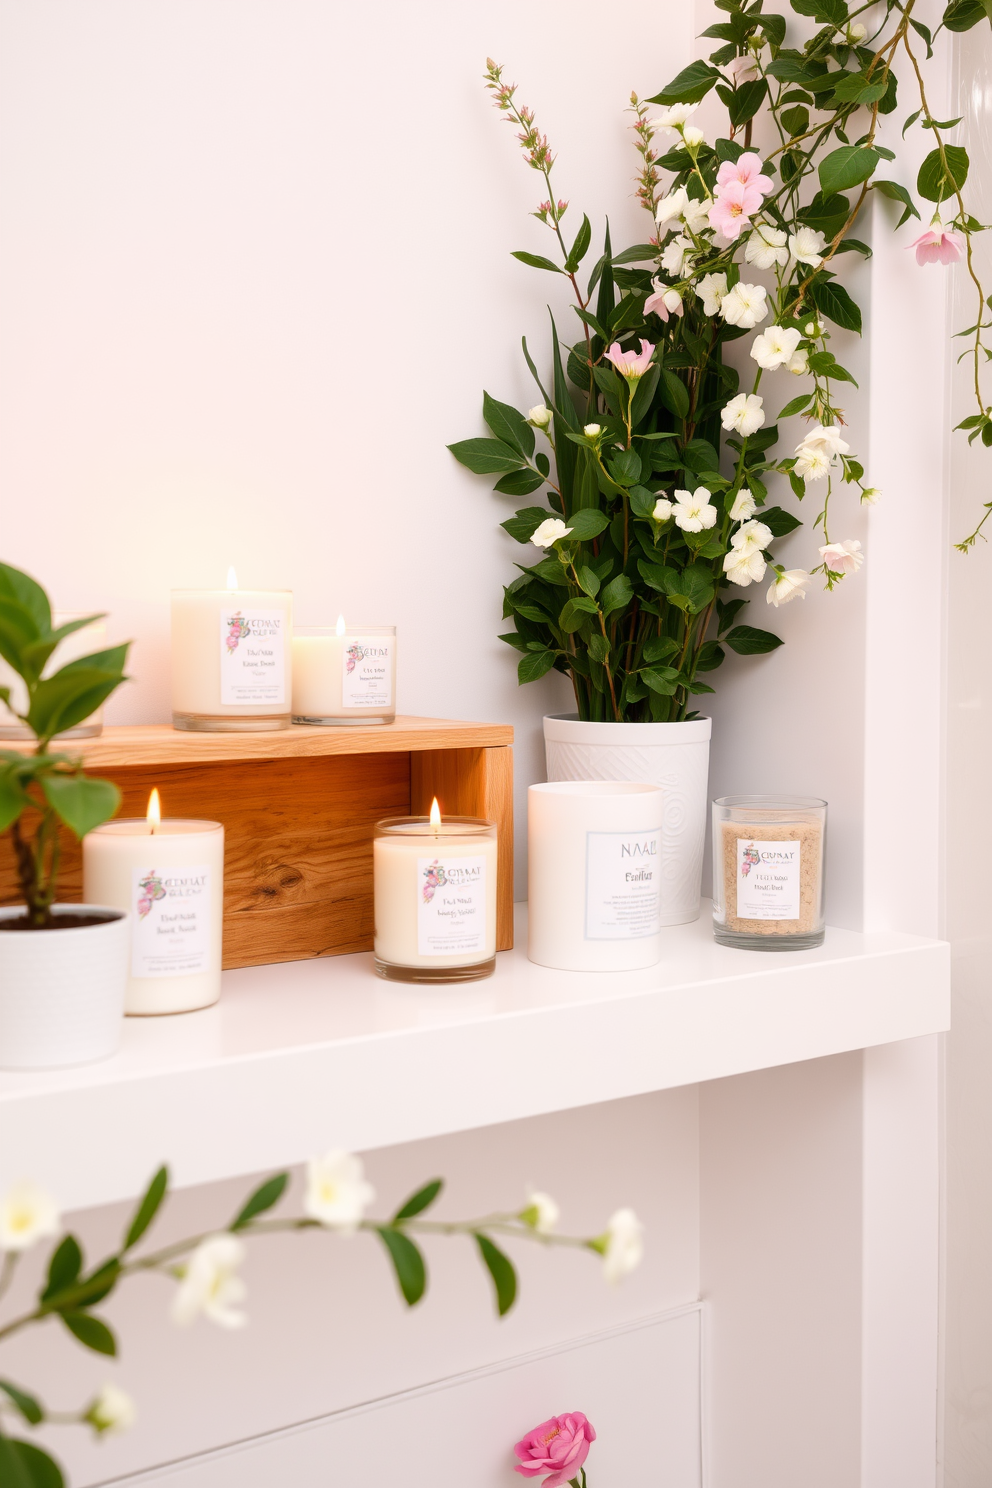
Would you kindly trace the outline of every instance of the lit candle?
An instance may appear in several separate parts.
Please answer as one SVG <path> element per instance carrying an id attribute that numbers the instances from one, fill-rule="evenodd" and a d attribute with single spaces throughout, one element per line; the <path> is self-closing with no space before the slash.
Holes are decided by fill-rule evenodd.
<path id="1" fill-rule="evenodd" d="M 99 617 L 84 627 L 71 633 L 61 641 L 44 669 L 46 675 L 50 675 L 79 657 L 104 650 L 106 638 L 106 625 L 103 617 Z M 0 685 L 10 688 L 10 699 L 7 709 L 0 703 L 0 739 L 30 739 L 34 737 L 31 731 L 13 715 L 27 712 L 27 693 L 23 679 L 0 657 Z M 101 734 L 103 725 L 101 705 L 89 718 L 55 738 L 93 737 Z M 87 612 L 54 611 L 52 617 L 53 630 L 84 618 Z"/>
<path id="2" fill-rule="evenodd" d="M 206 820 L 162 819 L 158 791 L 153 789 L 145 818 L 109 821 L 83 838 L 83 901 L 127 910 L 130 918 L 131 951 L 125 1010 L 128 1014 L 157 1014 L 189 1011 L 213 1004 L 220 995 L 223 900 L 224 827 Z"/>
<path id="3" fill-rule="evenodd" d="M 347 626 L 342 615 L 334 628 L 295 628 L 293 638 L 292 722 L 302 724 L 370 725 L 392 722 L 395 715 L 396 632 L 393 626 Z"/>
<path id="4" fill-rule="evenodd" d="M 197 731 L 241 731 L 285 728 L 290 723 L 292 596 L 289 591 L 240 590 L 232 567 L 224 590 L 175 590 L 172 594 L 172 703 L 174 728 Z"/>
<path id="5" fill-rule="evenodd" d="M 497 862 L 497 836 L 494 822 L 464 817 L 442 817 L 435 798 L 429 817 L 392 818 L 376 823 L 374 845 L 375 971 L 388 979 L 412 982 L 468 981 L 490 975 L 495 967 Z"/>

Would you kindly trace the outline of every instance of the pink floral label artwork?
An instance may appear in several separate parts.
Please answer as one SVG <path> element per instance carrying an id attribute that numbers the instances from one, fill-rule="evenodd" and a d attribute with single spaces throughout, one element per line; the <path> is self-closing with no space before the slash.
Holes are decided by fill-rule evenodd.
<path id="1" fill-rule="evenodd" d="M 139 881 L 140 894 L 137 903 L 139 919 L 143 920 L 149 913 L 154 903 L 166 897 L 166 892 L 161 880 L 154 870 L 150 870 L 148 874 Z"/>
<path id="2" fill-rule="evenodd" d="M 443 886 L 447 881 L 445 870 L 440 864 L 439 860 L 435 859 L 424 871 L 424 877 L 425 881 L 422 887 L 423 903 L 431 903 L 438 888 Z"/>
<path id="3" fill-rule="evenodd" d="M 240 641 L 250 634 L 250 626 L 239 610 L 227 621 L 228 629 L 226 639 L 226 645 L 229 654 L 233 655 L 237 649 Z"/>
<path id="4" fill-rule="evenodd" d="M 354 671 L 357 664 L 364 659 L 365 652 L 363 646 L 356 644 L 352 644 L 347 648 L 346 655 L 346 672 L 350 674 Z"/>
<path id="5" fill-rule="evenodd" d="M 748 844 L 743 850 L 741 862 L 741 875 L 746 878 L 749 874 L 752 867 L 760 863 L 760 855 L 754 844 Z"/>

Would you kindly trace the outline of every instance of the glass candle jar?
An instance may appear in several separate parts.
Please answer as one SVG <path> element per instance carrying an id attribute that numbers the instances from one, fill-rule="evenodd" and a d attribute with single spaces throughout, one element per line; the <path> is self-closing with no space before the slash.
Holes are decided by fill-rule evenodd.
<path id="1" fill-rule="evenodd" d="M 293 642 L 292 722 L 298 724 L 349 725 L 366 726 L 393 722 L 395 712 L 396 627 L 347 625 L 340 621 L 336 627 L 294 628 Z"/>
<path id="2" fill-rule="evenodd" d="M 714 932 L 717 942 L 737 947 L 770 950 L 808 949 L 824 942 L 823 899 L 823 873 L 827 802 L 811 797 L 743 795 L 717 798 L 712 805 L 714 890 L 713 895 Z"/>
<path id="3" fill-rule="evenodd" d="M 292 599 L 290 591 L 239 590 L 232 571 L 226 590 L 173 590 L 172 595 L 172 703 L 173 727 L 180 730 L 216 732 L 263 731 L 290 727 Z"/>
<path id="4" fill-rule="evenodd" d="M 409 982 L 441 982 L 474 980 L 491 975 L 495 968 L 497 864 L 497 834 L 495 822 L 456 816 L 442 818 L 435 809 L 431 817 L 390 818 L 376 823 L 374 837 L 374 945 L 376 973 L 387 979 Z"/>

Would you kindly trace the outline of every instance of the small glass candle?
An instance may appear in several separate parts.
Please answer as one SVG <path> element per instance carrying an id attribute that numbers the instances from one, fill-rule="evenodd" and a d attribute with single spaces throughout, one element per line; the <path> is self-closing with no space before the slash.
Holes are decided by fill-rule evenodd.
<path id="1" fill-rule="evenodd" d="M 291 591 L 239 590 L 235 573 L 230 570 L 226 589 L 172 591 L 172 695 L 173 727 L 189 731 L 256 731 L 286 728 L 290 724 L 292 599 Z"/>
<path id="2" fill-rule="evenodd" d="M 106 624 L 102 617 L 69 635 L 60 642 L 45 668 L 46 675 L 50 675 L 83 656 L 104 650 L 106 640 Z M 23 679 L 0 657 L 0 686 L 9 687 L 11 694 L 9 708 L 0 707 L 0 739 L 33 740 L 34 734 L 13 715 L 27 712 L 27 695 Z M 96 737 L 103 732 L 102 704 L 90 717 L 74 727 L 54 737 L 58 739 Z M 53 630 L 84 617 L 89 612 L 55 611 L 52 617 Z"/>
<path id="3" fill-rule="evenodd" d="M 124 1012 L 139 1015 L 179 1013 L 215 1004 L 220 995 L 223 903 L 224 827 L 218 822 L 160 818 L 158 791 L 154 791 L 146 819 L 120 819 L 103 824 L 83 838 L 83 902 L 112 906 L 129 912 L 131 946 Z"/>
<path id="4" fill-rule="evenodd" d="M 770 950 L 806 949 L 820 945 L 824 938 L 823 901 L 823 874 L 827 802 L 816 798 L 751 796 L 726 796 L 712 802 L 714 887 L 713 906 L 715 939 L 720 943 L 737 947 Z"/>
<path id="5" fill-rule="evenodd" d="M 295 628 L 293 638 L 292 720 L 294 724 L 367 725 L 391 723 L 395 716 L 396 627 L 347 625 L 341 616 L 334 628 Z"/>
<path id="6" fill-rule="evenodd" d="M 497 835 L 495 822 L 456 816 L 442 818 L 435 799 L 430 817 L 389 818 L 376 824 L 374 839 L 374 944 L 376 973 L 386 979 L 408 982 L 442 982 L 475 980 L 491 975 L 495 968 L 497 865 Z"/>

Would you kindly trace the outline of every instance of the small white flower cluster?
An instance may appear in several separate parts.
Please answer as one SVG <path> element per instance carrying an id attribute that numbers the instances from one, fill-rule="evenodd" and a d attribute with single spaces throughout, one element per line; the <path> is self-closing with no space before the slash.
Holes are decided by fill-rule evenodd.
<path id="1" fill-rule="evenodd" d="M 746 588 L 753 582 L 759 582 L 764 577 L 766 566 L 764 551 L 772 541 L 773 535 L 767 525 L 755 520 L 745 520 L 731 537 L 731 546 L 724 558 L 723 568 L 730 582 Z"/>
<path id="2" fill-rule="evenodd" d="M 838 457 L 849 452 L 849 445 L 841 437 L 838 429 L 833 426 L 817 425 L 808 432 L 795 450 L 796 461 L 793 473 L 807 482 L 819 480 L 837 463 Z"/>

